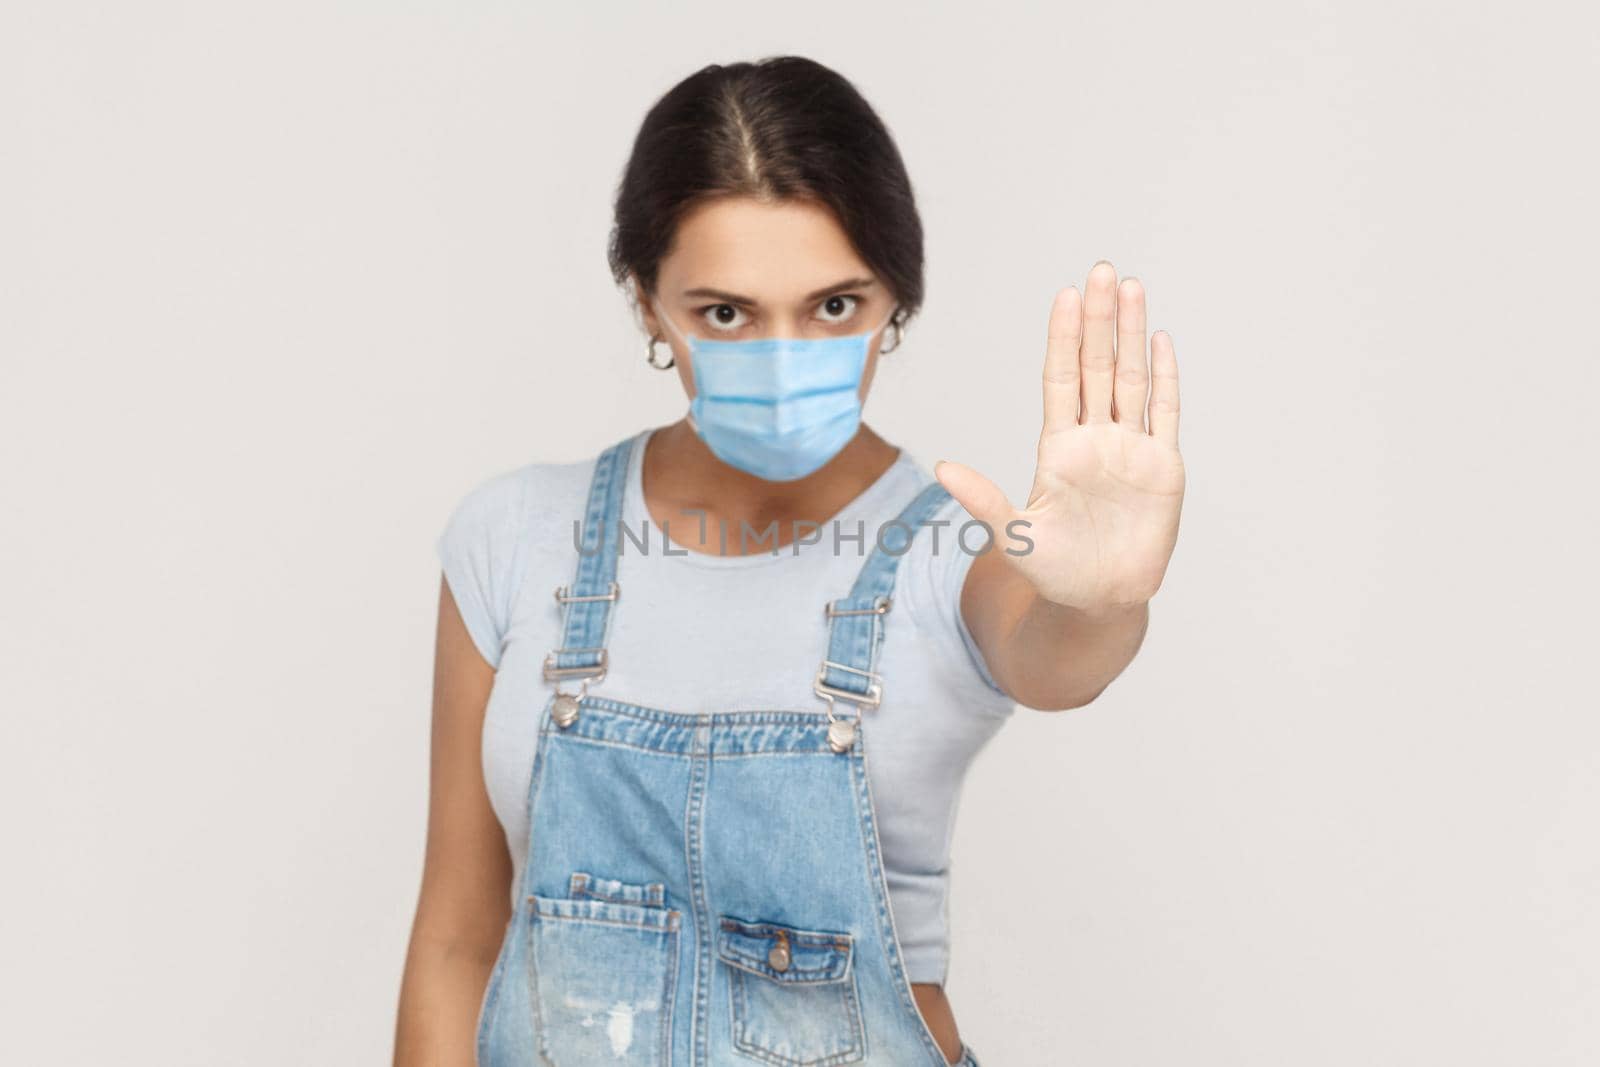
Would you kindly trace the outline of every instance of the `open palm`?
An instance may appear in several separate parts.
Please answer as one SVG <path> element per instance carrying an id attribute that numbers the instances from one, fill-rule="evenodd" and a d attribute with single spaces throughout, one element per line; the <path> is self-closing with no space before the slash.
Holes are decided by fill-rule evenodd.
<path id="1" fill-rule="evenodd" d="M 1179 404 L 1176 360 L 1169 334 L 1156 332 L 1146 360 L 1145 301 L 1142 285 L 1131 277 L 1118 284 L 1114 267 L 1103 259 L 1091 269 L 1082 298 L 1075 287 L 1059 292 L 1052 307 L 1043 379 L 1044 415 L 1032 488 L 1026 506 L 1016 509 L 990 479 L 962 464 L 942 461 L 935 470 L 940 481 L 969 512 L 993 528 L 998 546 L 1021 550 L 1030 538 L 1032 549 L 1007 558 L 1044 599 L 1093 614 L 1147 601 L 1160 585 L 1176 541 L 1186 473 L 1177 446 Z"/>

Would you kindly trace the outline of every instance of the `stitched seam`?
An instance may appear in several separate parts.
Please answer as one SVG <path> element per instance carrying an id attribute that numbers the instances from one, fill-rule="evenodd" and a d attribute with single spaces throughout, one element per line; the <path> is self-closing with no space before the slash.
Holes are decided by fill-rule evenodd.
<path id="1" fill-rule="evenodd" d="M 866 853 L 873 894 L 892 983 L 900 996 L 901 1006 L 915 1022 L 913 1030 L 921 1035 L 925 1050 L 931 1054 L 937 1067 L 951 1067 L 915 1003 L 900 955 L 899 940 L 881 861 L 880 844 L 867 764 L 865 731 L 850 755 L 863 846 Z"/>

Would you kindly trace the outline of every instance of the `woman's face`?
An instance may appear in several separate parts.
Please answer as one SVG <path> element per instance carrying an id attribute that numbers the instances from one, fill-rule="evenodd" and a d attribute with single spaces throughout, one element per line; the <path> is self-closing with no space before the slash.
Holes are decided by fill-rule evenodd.
<path id="1" fill-rule="evenodd" d="M 809 201 L 768 201 L 745 197 L 720 197 L 696 206 L 680 220 L 672 247 L 660 265 L 655 296 L 641 308 L 647 331 L 671 345 L 682 384 L 691 398 L 695 392 L 691 361 L 683 335 L 712 341 L 778 337 L 823 338 L 863 333 L 881 326 L 894 307 L 894 297 L 860 257 L 830 210 Z M 870 387 L 883 331 L 873 337 L 859 390 L 863 401 Z M 657 311 L 671 319 L 670 327 L 658 320 Z"/>

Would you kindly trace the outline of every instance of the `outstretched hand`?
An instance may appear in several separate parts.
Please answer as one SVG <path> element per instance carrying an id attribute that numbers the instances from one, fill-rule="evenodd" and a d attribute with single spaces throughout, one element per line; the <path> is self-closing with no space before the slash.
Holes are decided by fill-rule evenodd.
<path id="1" fill-rule="evenodd" d="M 1052 307 L 1043 376 L 1043 421 L 1032 488 L 1026 506 L 1016 509 L 993 481 L 966 465 L 944 460 L 934 466 L 937 478 L 973 517 L 990 525 L 998 546 L 1017 544 L 1009 529 L 1033 541 L 1032 549 L 1007 559 L 1044 599 L 1094 616 L 1147 602 L 1159 588 L 1176 541 L 1186 473 L 1177 447 L 1179 399 L 1176 359 L 1169 334 L 1157 330 L 1146 359 L 1145 294 L 1139 281 L 1130 277 L 1118 284 L 1114 266 L 1102 259 L 1091 268 L 1083 296 L 1072 286 L 1059 292 Z M 1027 524 L 1008 528 L 1015 519 Z"/>

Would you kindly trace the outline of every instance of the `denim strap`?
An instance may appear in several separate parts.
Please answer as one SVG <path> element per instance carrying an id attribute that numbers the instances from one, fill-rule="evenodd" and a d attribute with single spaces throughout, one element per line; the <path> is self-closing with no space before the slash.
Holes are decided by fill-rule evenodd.
<path id="1" fill-rule="evenodd" d="M 606 671 L 605 645 L 611 606 L 621 592 L 615 580 L 621 511 L 634 436 L 630 436 L 602 451 L 592 475 L 583 524 L 576 575 L 571 587 L 559 587 L 554 594 L 564 610 L 562 647 L 552 652 L 545 660 L 546 681 L 569 677 L 599 679 Z"/>
<path id="2" fill-rule="evenodd" d="M 848 595 L 828 602 L 825 609 L 830 627 L 827 656 L 817 674 L 813 688 L 821 696 L 849 700 L 865 706 L 875 706 L 881 697 L 880 680 L 873 671 L 884 634 L 882 618 L 889 609 L 900 558 L 908 551 L 918 530 L 951 496 L 938 481 L 930 482 L 896 517 L 879 530 L 876 540 Z"/>

